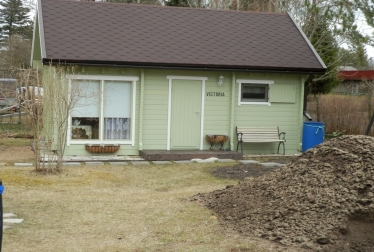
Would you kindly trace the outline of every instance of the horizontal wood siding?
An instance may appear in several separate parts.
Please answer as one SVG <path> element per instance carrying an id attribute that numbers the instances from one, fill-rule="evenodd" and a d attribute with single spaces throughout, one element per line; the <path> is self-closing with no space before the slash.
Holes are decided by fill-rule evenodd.
<path id="1" fill-rule="evenodd" d="M 298 153 L 300 149 L 302 123 L 300 119 L 300 114 L 302 111 L 301 76 L 297 75 L 265 74 L 247 74 L 239 73 L 236 78 L 241 79 L 266 80 L 273 80 L 274 84 L 270 85 L 270 98 L 271 106 L 263 105 L 257 105 L 251 104 L 238 106 L 238 84 L 236 84 L 234 126 L 278 126 L 280 131 L 286 133 L 286 154 L 293 154 Z M 251 154 L 272 154 L 277 152 L 278 143 L 245 143 L 243 146 L 244 153 Z M 235 138 L 235 147 L 237 142 Z"/>
<path id="2" fill-rule="evenodd" d="M 168 105 L 169 81 L 166 79 L 167 71 L 159 71 L 146 69 L 144 72 L 144 83 L 143 126 L 143 149 L 154 150 L 166 150 L 167 146 Z"/>
<path id="3" fill-rule="evenodd" d="M 144 106 L 143 119 L 143 149 L 160 149 L 165 150 L 167 145 L 167 127 L 169 80 L 165 78 L 169 75 L 182 76 L 207 77 L 204 95 L 205 102 L 204 117 L 204 128 L 203 135 L 210 134 L 229 134 L 229 128 L 230 98 L 230 92 L 231 74 L 227 73 L 200 71 L 164 70 L 145 70 Z M 224 75 L 224 84 L 220 87 L 217 85 L 220 74 Z M 210 144 L 203 139 L 203 149 L 210 149 Z M 223 94 L 225 96 L 218 96 Z"/>
<path id="4" fill-rule="evenodd" d="M 151 69 L 144 69 L 144 76 L 143 110 L 142 141 L 143 150 L 167 150 L 169 84 L 168 75 L 183 76 L 207 77 L 204 94 L 204 112 L 203 149 L 208 150 L 211 146 L 205 139 L 206 134 L 230 134 L 230 114 L 232 103 L 234 104 L 234 126 L 279 126 L 280 131 L 286 132 L 286 154 L 298 153 L 300 149 L 302 122 L 300 116 L 302 112 L 301 75 L 292 75 L 253 73 L 236 73 L 236 79 L 269 80 L 274 81 L 269 92 L 270 96 L 271 106 L 261 105 L 244 105 L 238 106 L 238 84 L 235 82 L 235 90 L 234 101 L 231 100 L 232 73 L 216 71 L 159 70 Z M 139 77 L 137 84 L 136 111 L 136 118 L 135 137 L 135 146 L 124 145 L 113 155 L 138 155 L 139 133 L 140 69 L 104 68 L 87 68 L 77 68 L 77 72 L 85 71 L 81 74 L 102 75 L 135 76 Z M 277 143 L 262 143 L 250 144 L 243 144 L 245 153 L 258 154 L 265 154 L 276 153 Z M 66 148 L 65 155 L 93 155 L 85 151 L 84 145 L 72 145 Z M 237 140 L 234 134 L 234 139 L 230 139 L 223 148 L 228 148 L 231 140 L 236 148 Z M 220 74 L 225 78 L 222 87 L 217 85 Z M 218 144 L 213 149 L 219 149 Z"/>
<path id="5" fill-rule="evenodd" d="M 231 95 L 231 73 L 211 72 L 206 72 L 205 75 L 209 79 L 206 82 L 205 92 L 204 96 L 205 100 L 205 105 L 204 130 L 203 134 L 204 138 L 203 143 L 204 143 L 203 148 L 206 150 L 210 148 L 210 144 L 205 140 L 205 135 L 209 134 L 214 135 L 229 135 L 230 131 L 230 117 Z M 218 87 L 218 81 L 221 74 L 224 78 L 223 85 Z M 221 145 L 217 144 L 213 146 L 213 149 L 219 149 Z M 229 140 L 224 146 L 224 148 L 228 148 Z"/>
<path id="6" fill-rule="evenodd" d="M 291 84 L 284 84 L 278 83 L 275 85 L 271 85 L 270 92 L 270 100 L 271 102 L 282 103 L 295 103 L 297 98 L 297 85 Z"/>

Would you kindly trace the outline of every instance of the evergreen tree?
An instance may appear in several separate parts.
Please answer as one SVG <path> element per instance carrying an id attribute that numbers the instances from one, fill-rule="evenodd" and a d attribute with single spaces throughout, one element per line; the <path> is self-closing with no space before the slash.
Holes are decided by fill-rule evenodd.
<path id="1" fill-rule="evenodd" d="M 318 51 L 321 58 L 325 64 L 327 68 L 326 74 L 322 76 L 318 76 L 311 81 L 308 88 L 309 92 L 313 94 L 326 93 L 330 92 L 333 88 L 340 84 L 340 80 L 336 77 L 339 70 L 340 61 L 339 58 L 339 48 L 335 39 L 332 33 L 329 29 L 327 23 L 319 22 L 311 40 L 311 43 L 317 46 L 316 50 Z"/>
<path id="2" fill-rule="evenodd" d="M 359 45 L 353 46 L 348 49 L 342 48 L 339 51 L 339 57 L 341 62 L 341 66 L 350 66 L 355 68 L 361 70 L 369 69 L 371 63 L 366 52 L 364 45 L 360 44 Z"/>
<path id="3" fill-rule="evenodd" d="M 21 0 L 0 0 L 0 41 L 4 41 L 7 37 L 11 37 L 13 35 L 21 35 L 22 37 L 31 38 L 32 30 L 31 22 L 28 16 L 29 8 L 25 7 Z"/>
<path id="4" fill-rule="evenodd" d="M 165 5 L 168 6 L 185 7 L 198 7 L 196 6 L 190 6 L 189 2 L 187 1 L 189 0 L 168 0 L 170 1 L 165 1 Z"/>

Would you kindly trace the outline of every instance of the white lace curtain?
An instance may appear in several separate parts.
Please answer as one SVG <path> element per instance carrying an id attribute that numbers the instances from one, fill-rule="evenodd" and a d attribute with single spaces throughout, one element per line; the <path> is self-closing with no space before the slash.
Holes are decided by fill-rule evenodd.
<path id="1" fill-rule="evenodd" d="M 120 140 L 121 139 L 130 139 L 130 118 L 104 118 L 104 139 L 116 139 Z"/>

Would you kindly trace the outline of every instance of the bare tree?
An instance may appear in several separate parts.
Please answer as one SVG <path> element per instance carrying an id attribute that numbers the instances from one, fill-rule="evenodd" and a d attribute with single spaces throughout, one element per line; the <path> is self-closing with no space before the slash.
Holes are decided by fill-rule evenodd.
<path id="1" fill-rule="evenodd" d="M 14 69 L 25 68 L 29 67 L 30 63 L 31 51 L 31 39 L 26 39 L 20 36 L 14 35 L 7 38 L 3 44 L 3 50 L 0 50 L 0 64 L 10 69 Z"/>
<path id="2" fill-rule="evenodd" d="M 68 124 L 71 112 L 78 104 L 80 99 L 87 98 L 88 95 L 94 95 L 86 93 L 85 86 L 79 84 L 74 81 L 67 79 L 66 75 L 74 75 L 75 67 L 51 66 L 43 70 L 43 78 L 39 69 L 25 69 L 19 76 L 19 81 L 22 86 L 21 91 L 18 96 L 21 101 L 23 107 L 30 119 L 34 133 L 35 139 L 33 145 L 35 153 L 35 171 L 57 172 L 61 172 L 64 153 L 66 149 Z"/>
<path id="3" fill-rule="evenodd" d="M 41 73 L 36 69 L 21 69 L 18 73 L 17 80 L 19 84 L 19 88 L 17 88 L 17 97 L 19 101 L 20 106 L 20 110 L 23 110 L 26 114 L 27 118 L 30 123 L 31 127 L 35 140 L 32 144 L 33 149 L 35 154 L 34 156 L 35 170 L 39 172 L 41 169 L 40 165 L 41 155 L 41 133 L 43 126 L 42 118 L 43 108 L 43 102 L 41 90 L 42 90 L 42 84 Z"/>

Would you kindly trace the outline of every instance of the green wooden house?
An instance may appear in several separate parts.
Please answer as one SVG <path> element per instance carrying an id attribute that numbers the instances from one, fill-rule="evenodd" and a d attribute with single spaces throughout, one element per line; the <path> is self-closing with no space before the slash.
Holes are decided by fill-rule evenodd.
<path id="1" fill-rule="evenodd" d="M 62 64 L 78 66 L 79 75 L 66 76 L 72 80 L 88 84 L 89 88 L 101 94 L 97 99 L 75 109 L 70 115 L 66 155 L 94 155 L 85 149 L 85 145 L 120 145 L 114 155 L 138 155 L 140 150 L 208 150 L 211 145 L 204 139 L 207 134 L 227 135 L 230 139 L 224 144 L 224 149 L 237 150 L 236 126 L 278 126 L 281 131 L 286 132 L 286 155 L 300 152 L 303 120 L 303 105 L 304 83 L 311 74 L 324 74 L 326 67 L 301 30 L 289 14 L 283 13 L 268 13 L 231 11 L 92 2 L 49 0 L 39 0 L 35 24 L 32 55 L 32 63 L 34 67 Z M 277 143 L 243 144 L 244 153 L 261 154 L 277 153 Z"/>

